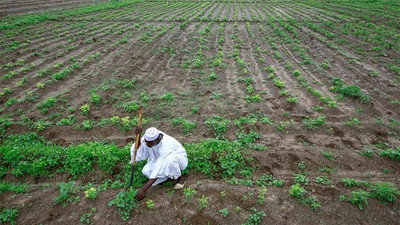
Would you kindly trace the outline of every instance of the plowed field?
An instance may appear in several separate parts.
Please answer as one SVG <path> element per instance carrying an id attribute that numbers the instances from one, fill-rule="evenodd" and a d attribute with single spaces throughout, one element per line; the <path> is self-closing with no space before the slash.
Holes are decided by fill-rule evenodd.
<path id="1" fill-rule="evenodd" d="M 83 191 L 76 194 L 82 200 L 71 202 L 65 207 L 55 203 L 54 198 L 60 194 L 56 184 L 76 179 L 60 172 L 50 177 L 17 176 L 6 162 L 5 152 L 0 154 L 2 182 L 19 182 L 31 185 L 25 193 L 4 192 L 0 194 L 0 209 L 18 208 L 19 216 L 14 219 L 19 224 L 79 224 L 85 213 L 92 213 L 89 217 L 92 224 L 264 224 L 399 224 L 400 201 L 385 202 L 373 195 L 375 186 L 384 183 L 395 189 L 394 195 L 399 199 L 400 121 L 400 3 L 396 1 L 200 1 L 138 1 L 1 1 L 0 6 L 0 127 L 3 142 L 9 135 L 33 132 L 57 145 L 66 147 L 90 141 L 114 143 L 120 147 L 131 145 L 135 135 L 133 129 L 137 123 L 139 106 L 143 106 L 144 128 L 154 126 L 185 144 L 198 144 L 206 140 L 239 141 L 253 169 L 248 174 L 232 165 L 233 172 L 228 178 L 224 172 L 211 177 L 195 165 L 188 172 L 186 186 L 194 188 L 197 192 L 191 201 L 186 201 L 183 191 L 172 192 L 169 186 L 152 187 L 138 208 L 131 211 L 129 220 L 123 222 L 117 208 L 106 206 L 119 193 L 118 188 L 100 192 L 96 200 L 85 199 Z M 116 173 L 101 175 L 95 165 L 89 174 L 76 178 L 77 183 L 84 185 L 90 182 L 100 185 L 107 179 L 116 180 Z M 262 187 L 257 183 L 265 173 L 285 182 L 282 187 L 268 186 L 263 200 Z M 360 189 L 371 193 L 362 210 L 349 199 Z M 289 193 L 297 182 L 307 193 L 308 198 L 298 198 Z M 203 195 L 208 197 L 208 206 L 199 210 L 199 200 Z M 348 188 L 344 178 L 352 178 L 359 183 Z M 320 202 L 321 207 L 313 207 L 310 203 L 314 197 Z M 151 210 L 146 203 L 150 198 L 156 205 Z M 121 171 L 125 164 L 121 161 L 117 168 Z M 224 169 L 224 162 L 214 162 Z M 224 217 L 224 207 L 230 212 Z M 219 154 L 214 154 L 212 160 L 216 160 Z"/>

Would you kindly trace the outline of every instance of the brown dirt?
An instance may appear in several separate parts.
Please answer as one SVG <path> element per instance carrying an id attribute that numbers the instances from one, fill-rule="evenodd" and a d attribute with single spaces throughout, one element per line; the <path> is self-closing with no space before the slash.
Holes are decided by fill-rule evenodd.
<path id="1" fill-rule="evenodd" d="M 307 46 L 307 52 L 318 65 L 328 59 L 332 68 L 322 71 L 314 66 L 301 64 L 302 59 L 289 45 L 280 39 L 266 22 L 251 22 L 250 27 L 256 38 L 252 38 L 243 21 L 251 18 L 251 10 L 258 8 L 256 15 L 266 16 L 266 12 L 285 18 L 305 18 L 309 13 L 315 16 L 322 12 L 296 5 L 299 10 L 296 15 L 289 5 L 255 3 L 241 10 L 238 2 L 229 2 L 224 6 L 211 4 L 202 10 L 199 5 L 195 10 L 169 9 L 169 5 L 157 6 L 162 12 L 154 21 L 136 20 L 121 21 L 132 9 L 130 16 L 152 16 L 152 2 L 139 3 L 143 10 L 134 8 L 115 10 L 121 15 L 114 20 L 92 21 L 99 13 L 91 13 L 80 18 L 71 18 L 65 21 L 46 21 L 28 28 L 33 32 L 29 38 L 22 32 L 11 37 L 4 33 L 0 34 L 6 43 L 17 41 L 24 43 L 29 39 L 31 44 L 24 48 L 1 54 L 0 65 L 25 60 L 25 65 L 16 65 L 10 71 L 19 71 L 33 62 L 36 66 L 26 73 L 20 72 L 16 76 L 0 82 L 0 90 L 8 86 L 13 92 L 0 99 L 2 106 L 1 115 L 12 114 L 13 121 L 20 121 L 23 114 L 35 122 L 42 118 L 49 120 L 49 115 L 56 113 L 52 124 L 69 115 L 67 109 L 71 106 L 75 107 L 76 124 L 69 126 L 53 126 L 39 132 L 25 124 L 14 124 L 6 130 L 7 134 L 37 132 L 45 138 L 63 146 L 90 141 L 108 141 L 123 146 L 133 143 L 133 130 L 123 131 L 116 126 L 94 126 L 91 130 L 75 129 L 76 125 L 88 120 L 98 122 L 103 118 L 136 116 L 137 111 L 129 113 L 117 106 L 126 101 L 140 100 L 139 94 L 145 90 L 150 100 L 144 103 L 144 118 L 150 120 L 144 127 L 156 126 L 184 143 L 196 142 L 215 136 L 204 124 L 205 119 L 217 114 L 231 120 L 230 127 L 224 135 L 228 140 L 234 140 L 239 129 L 232 123 L 236 119 L 256 113 L 265 114 L 274 122 L 274 126 L 258 123 L 254 126 L 244 125 L 243 131 L 256 131 L 261 137 L 256 143 L 266 147 L 266 151 L 244 150 L 253 156 L 258 167 L 253 174 L 255 180 L 265 173 L 286 181 L 282 188 L 268 187 L 265 203 L 256 203 L 260 186 L 233 186 L 220 179 L 212 179 L 191 171 L 187 178 L 186 186 L 197 189 L 192 201 L 186 202 L 182 191 L 171 193 L 172 188 L 161 185 L 150 189 L 138 209 L 132 210 L 131 219 L 125 224 L 242 224 L 246 222 L 253 207 L 266 213 L 262 224 L 398 224 L 400 202 L 382 204 L 371 197 L 363 212 L 348 202 L 339 202 L 339 195 L 348 195 L 357 188 L 349 189 L 343 186 L 341 179 L 350 177 L 357 180 L 393 182 L 399 188 L 400 167 L 398 162 L 378 156 L 379 150 L 373 145 L 385 142 L 393 149 L 400 145 L 398 123 L 389 128 L 389 119 L 400 120 L 400 106 L 389 101 L 400 99 L 397 75 L 384 66 L 400 56 L 397 50 L 387 50 L 388 57 L 365 57 L 354 65 L 345 56 L 316 38 L 320 34 L 305 27 L 297 28 L 302 45 Z M 69 177 L 61 176 L 36 180 L 26 177 L 17 179 L 7 174 L 2 180 L 31 183 L 27 194 L 0 193 L 0 208 L 19 207 L 18 224 L 80 224 L 80 217 L 95 207 L 96 211 L 91 218 L 92 224 L 124 224 L 116 208 L 107 206 L 120 190 L 111 189 L 100 193 L 96 200 L 86 200 L 83 193 L 79 193 L 80 202 L 73 202 L 64 208 L 54 203 L 54 199 L 58 194 L 57 183 L 68 181 Z M 339 77 L 347 84 L 357 85 L 372 98 L 369 104 L 347 97 L 338 102 L 338 108 L 330 108 L 300 85 L 293 75 L 293 69 L 299 69 L 306 80 L 324 96 L 336 99 L 338 94 L 330 91 L 332 76 Z M 3 1 L 0 5 L 0 16 L 4 16 L 50 9 L 65 9 L 93 3 L 91 1 L 30 1 Z M 299 173 L 298 164 L 303 161 L 311 183 L 304 188 L 317 197 L 323 207 L 314 211 L 289 196 L 290 185 L 294 184 L 293 173 Z M 78 70 L 61 81 L 50 83 L 43 89 L 37 88 L 37 83 L 51 80 L 51 76 L 36 77 L 40 70 L 51 67 L 51 75 L 61 70 L 53 67 L 57 62 L 64 62 L 64 68 L 73 64 L 69 59 L 73 56 L 80 62 L 99 52 L 100 58 L 92 58 Z M 222 45 L 224 66 L 213 68 L 219 79 L 210 82 L 209 75 L 212 69 L 209 65 L 218 53 L 221 22 L 214 22 L 208 35 L 204 37 L 199 33 L 210 21 L 197 22 L 195 15 L 203 18 L 210 14 L 212 18 L 217 16 L 222 9 L 219 19 L 228 18 L 224 32 L 225 41 Z M 298 104 L 289 103 L 272 81 L 267 79 L 266 66 L 274 66 L 276 76 L 284 81 L 288 90 L 300 100 Z M 234 6 L 238 9 L 238 38 L 242 40 L 238 54 L 245 62 L 248 73 L 244 74 L 233 54 L 235 43 Z M 197 123 L 196 129 L 188 136 L 170 122 L 175 117 L 183 117 Z M 36 104 L 65 91 L 65 101 L 60 101 L 45 114 L 36 108 Z M 244 97 L 249 96 L 245 84 L 237 79 L 252 77 L 255 93 L 262 97 L 261 103 L 247 103 Z M 326 124 L 314 131 L 308 130 L 301 121 L 308 116 L 314 118 L 326 114 Z M 191 62 L 202 47 L 206 62 L 202 68 L 185 67 L 186 62 Z M 78 179 L 78 183 L 85 184 L 93 179 L 97 185 L 107 178 L 115 179 L 114 174 L 107 177 L 94 173 Z M 169 21 L 178 11 L 192 20 L 185 28 L 180 28 L 181 21 Z M 31 98 L 27 92 L 38 98 L 6 107 L 4 103 L 11 98 Z M 333 186 L 314 183 L 315 177 L 327 174 Z M 90 92 L 95 88 L 102 99 L 99 105 L 90 102 Z M 376 152 L 372 158 L 361 156 L 358 152 L 370 146 Z M 290 121 L 294 121 L 284 133 L 275 128 L 281 121 Z M 208 208 L 199 210 L 199 200 L 203 195 L 209 198 Z M 358 42 L 367 43 L 355 36 L 338 35 L 351 43 Z M 173 93 L 175 100 L 168 104 L 159 98 L 167 93 Z M 124 80 L 135 80 L 132 90 L 125 88 L 119 83 Z M 80 106 L 90 103 L 90 111 L 87 116 L 81 115 Z M 357 56 L 353 49 L 344 43 L 342 50 L 348 55 Z M 353 127 L 343 123 L 357 117 L 362 124 Z M 145 202 L 150 199 L 155 202 L 155 210 L 148 209 Z M 336 157 L 332 161 L 322 155 L 329 151 Z M 219 210 L 228 207 L 229 214 L 225 219 Z M 327 166 L 335 171 L 330 174 L 319 170 Z M 266 37 L 275 39 L 276 49 L 268 43 Z M 16 84 L 23 76 L 28 81 L 21 86 Z M 75 26 L 83 21 L 91 24 L 82 28 Z M 387 124 L 378 124 L 374 121 L 380 116 Z M 147 41 L 140 40 L 146 32 L 152 40 Z M 193 107 L 200 107 L 200 114 L 191 113 Z M 57 37 L 52 30 L 65 28 Z M 128 43 L 114 44 L 125 36 Z M 78 46 L 69 52 L 64 49 L 71 45 Z M 369 76 L 371 70 L 378 72 L 378 77 Z M 324 106 L 321 111 L 313 111 L 314 106 Z M 279 52 L 283 59 L 277 59 L 273 52 Z M 292 69 L 285 68 L 285 62 L 291 62 Z M 1 75 L 7 74 L 9 70 L 2 68 Z M 43 56 L 32 56 L 38 50 Z M 165 33 L 155 36 L 164 27 Z M 234 212 L 237 205 L 243 210 Z M 226 196 L 222 198 L 221 191 L 226 191 Z M 124 92 L 131 96 L 124 99 Z M 67 39 L 67 35 L 77 39 Z M 243 194 L 247 199 L 242 201 Z"/>

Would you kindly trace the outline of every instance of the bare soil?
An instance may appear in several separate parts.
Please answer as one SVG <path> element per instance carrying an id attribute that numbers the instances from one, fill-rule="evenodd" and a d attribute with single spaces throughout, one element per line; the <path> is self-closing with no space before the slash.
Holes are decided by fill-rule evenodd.
<path id="1" fill-rule="evenodd" d="M 354 64 L 339 51 L 316 38 L 317 33 L 304 26 L 300 29 L 298 38 L 309 48 L 307 52 L 318 65 L 327 60 L 332 66 L 326 70 L 301 63 L 302 59 L 289 45 L 280 41 L 266 22 L 250 22 L 250 28 L 257 38 L 252 38 L 243 20 L 251 17 L 252 6 L 240 11 L 239 3 L 230 3 L 232 8 L 228 11 L 226 6 L 218 6 L 213 10 L 223 10 L 219 19 L 227 15 L 229 21 L 225 24 L 223 50 L 223 66 L 213 69 L 218 76 L 217 81 L 209 81 L 210 63 L 217 54 L 222 22 L 214 22 L 203 43 L 199 31 L 205 29 L 209 22 L 192 21 L 184 28 L 179 27 L 182 21 L 170 21 L 173 12 L 166 13 L 162 20 L 146 21 L 91 21 L 89 16 L 82 21 L 45 21 L 29 28 L 38 32 L 32 34 L 28 47 L 2 54 L 0 64 L 15 63 L 22 58 L 26 64 L 12 69 L 18 71 L 32 63 L 38 65 L 25 73 L 19 72 L 17 76 L 0 82 L 0 90 L 8 86 L 13 92 L 0 99 L 3 115 L 14 113 L 11 117 L 18 122 L 22 114 L 34 122 L 43 118 L 53 121 L 53 125 L 40 132 L 29 126 L 15 123 L 5 130 L 7 134 L 37 132 L 48 140 L 64 146 L 90 141 L 114 142 L 120 146 L 130 145 L 134 139 L 133 130 L 123 131 L 116 126 L 95 126 L 88 130 L 74 128 L 85 120 L 100 121 L 114 116 L 135 118 L 137 111 L 129 113 L 118 106 L 123 102 L 140 99 L 140 93 L 145 90 L 150 100 L 144 103 L 144 118 L 150 120 L 143 127 L 155 126 L 184 143 L 196 143 L 215 136 L 204 124 L 205 119 L 217 114 L 231 120 L 230 127 L 224 135 L 228 140 L 235 140 L 239 128 L 234 125 L 234 120 L 257 112 L 268 116 L 274 124 L 244 125 L 243 132 L 255 131 L 262 137 L 256 143 L 266 147 L 266 151 L 244 150 L 253 156 L 259 168 L 253 174 L 254 180 L 267 173 L 286 181 L 282 188 L 269 186 L 264 204 L 257 204 L 260 186 L 233 186 L 218 178 L 213 179 L 192 171 L 187 175 L 185 186 L 197 189 L 192 201 L 186 203 L 183 191 L 172 192 L 172 187 L 160 185 L 150 189 L 138 209 L 132 210 L 130 220 L 123 222 L 116 208 L 107 206 L 120 190 L 110 189 L 100 193 L 96 200 L 85 199 L 84 193 L 79 193 L 81 201 L 69 203 L 65 208 L 53 202 L 58 193 L 57 183 L 69 181 L 69 177 L 62 175 L 37 180 L 27 177 L 17 179 L 8 174 L 1 180 L 25 182 L 32 186 L 25 194 L 0 193 L 0 209 L 20 206 L 17 224 L 80 224 L 82 215 L 96 208 L 90 224 L 242 224 L 247 221 L 252 207 L 267 214 L 261 224 L 399 224 L 400 202 L 382 204 L 376 199 L 368 198 L 368 204 L 363 211 L 348 202 L 339 202 L 339 195 L 349 195 L 358 188 L 347 189 L 340 180 L 344 178 L 375 182 L 390 182 L 400 188 L 400 166 L 398 162 L 377 155 L 382 151 L 373 145 L 386 142 L 392 149 L 400 145 L 399 124 L 389 127 L 390 119 L 400 120 L 400 106 L 389 102 L 400 99 L 398 77 L 385 66 L 389 60 L 400 57 L 397 50 L 387 50 L 388 57 L 359 56 L 347 45 L 340 46 L 345 54 L 361 58 Z M 330 91 L 331 77 L 340 77 L 345 83 L 359 86 L 371 99 L 371 103 L 364 103 L 357 99 L 344 97 L 335 108 L 330 108 L 300 85 L 291 71 L 298 68 L 304 77 L 324 96 L 336 99 L 338 94 Z M 1 1 L 0 6 L 0 17 L 58 9 L 66 9 L 103 1 L 31 1 Z M 321 202 L 322 208 L 314 211 L 289 195 L 289 190 L 294 183 L 293 174 L 299 173 L 299 162 L 304 162 L 311 183 L 303 187 Z M 37 72 L 50 67 L 53 74 L 58 71 L 53 65 L 64 61 L 65 67 L 74 64 L 69 58 L 74 57 L 81 61 L 97 53 L 101 53 L 99 59 L 93 58 L 79 70 L 62 80 L 48 84 L 43 90 L 36 85 L 50 80 L 51 76 L 38 77 Z M 287 89 L 299 99 L 299 104 L 289 103 L 272 81 L 267 79 L 269 73 L 265 68 L 273 65 L 277 77 L 284 81 Z M 238 8 L 238 37 L 243 41 L 240 47 L 240 56 L 246 63 L 248 74 L 244 75 L 235 58 L 228 56 L 233 53 L 236 40 L 232 38 L 235 32 L 234 7 Z M 263 100 L 258 103 L 247 103 L 244 97 L 248 95 L 245 84 L 237 79 L 252 76 L 254 90 Z M 188 136 L 171 123 L 172 118 L 183 117 L 196 123 L 196 128 Z M 49 114 L 60 113 L 60 118 L 68 117 L 67 108 L 75 107 L 76 124 L 69 126 L 56 126 L 59 117 L 49 119 Z M 64 102 L 60 101 L 45 114 L 36 108 L 36 104 L 64 92 Z M 296 16 L 276 5 L 265 10 L 275 16 L 306 17 L 302 13 L 319 14 L 297 5 L 302 11 Z M 315 130 L 308 130 L 302 122 L 305 117 L 315 117 L 326 115 L 326 124 Z M 201 68 L 186 67 L 184 63 L 194 59 L 200 47 L 208 62 Z M 92 172 L 87 177 L 78 179 L 78 183 L 93 182 L 100 185 L 106 178 L 115 179 L 114 174 L 107 177 Z M 37 100 L 5 106 L 10 98 L 20 99 L 30 97 L 27 93 L 38 94 Z M 90 102 L 90 92 L 96 88 L 102 100 L 99 105 Z M 22 32 L 11 39 L 2 33 L 6 41 L 26 42 L 27 38 Z M 317 184 L 313 179 L 326 174 L 333 185 Z M 276 128 L 280 121 L 288 121 L 292 119 L 293 123 L 283 133 Z M 209 200 L 208 208 L 199 210 L 199 200 L 204 194 Z M 374 157 L 366 157 L 359 154 L 365 148 L 373 148 Z M 151 15 L 151 7 L 146 7 L 141 11 L 132 7 L 138 15 Z M 173 93 L 175 100 L 166 104 L 161 97 L 167 93 Z M 338 35 L 350 43 L 363 42 L 360 38 Z M 126 89 L 118 82 L 134 80 L 133 89 Z M 81 115 L 80 106 L 90 104 L 89 115 Z M 266 41 L 266 34 L 276 39 L 276 49 Z M 361 125 L 351 126 L 344 123 L 357 117 Z M 155 209 L 148 209 L 145 202 L 150 199 L 155 203 Z M 147 42 L 140 39 L 146 31 L 153 39 Z M 53 30 L 60 29 L 59 24 L 68 29 L 55 36 Z M 229 214 L 225 219 L 219 211 L 228 207 Z M 322 155 L 327 151 L 334 154 L 333 161 Z M 201 17 L 206 17 L 215 6 L 205 9 Z M 24 76 L 27 80 L 21 87 L 16 84 Z M 274 58 L 274 51 L 280 52 L 283 59 Z M 325 167 L 333 169 L 333 173 L 320 172 Z M 81 28 L 74 26 L 82 22 L 90 24 Z M 198 107 L 201 113 L 193 114 L 192 107 Z M 313 111 L 314 106 L 323 106 L 322 111 Z M 370 52 L 370 47 L 364 42 L 363 50 Z M 123 44 L 114 44 L 123 38 L 128 40 Z M 380 116 L 386 124 L 375 123 Z M 156 37 L 156 33 L 165 28 L 166 32 Z M 380 76 L 370 76 L 371 70 L 376 71 Z M 291 62 L 292 69 L 285 68 L 286 62 Z M 76 45 L 75 49 L 67 51 L 69 45 Z M 31 55 L 38 51 L 42 52 L 42 56 Z M 10 72 L 3 68 L 1 76 Z M 264 10 L 255 14 L 265 15 Z M 238 206 L 243 210 L 235 213 Z M 244 194 L 250 197 L 243 201 Z M 126 91 L 130 96 L 124 99 Z M 226 190 L 226 197 L 220 196 Z M 218 15 L 214 11 L 211 17 Z"/>

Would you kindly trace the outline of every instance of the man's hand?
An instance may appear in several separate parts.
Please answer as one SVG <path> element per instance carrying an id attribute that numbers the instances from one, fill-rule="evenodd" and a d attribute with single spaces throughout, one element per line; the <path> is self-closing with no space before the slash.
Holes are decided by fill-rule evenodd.
<path id="1" fill-rule="evenodd" d="M 140 189 L 135 197 L 135 199 L 139 201 L 143 199 L 145 195 L 146 191 L 142 189 Z"/>
<path id="2" fill-rule="evenodd" d="M 135 128 L 135 132 L 136 136 L 137 134 L 141 134 L 142 132 L 142 128 L 138 126 L 136 126 Z"/>
<path id="3" fill-rule="evenodd" d="M 135 199 L 140 201 L 141 200 L 144 198 L 146 192 L 156 180 L 157 179 L 149 179 L 138 192 L 136 196 L 135 195 Z"/>

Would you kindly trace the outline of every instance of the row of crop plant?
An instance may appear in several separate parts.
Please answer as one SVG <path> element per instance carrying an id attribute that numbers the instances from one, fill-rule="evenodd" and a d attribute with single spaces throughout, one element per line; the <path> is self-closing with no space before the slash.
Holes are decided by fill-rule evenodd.
<path id="1" fill-rule="evenodd" d="M 64 63 L 59 62 L 51 68 L 53 69 L 56 65 L 58 69 L 63 67 L 65 68 L 61 70 L 61 72 L 54 73 L 53 78 L 53 79 L 57 80 L 61 80 L 65 78 L 63 77 L 74 71 L 74 68 L 79 69 L 77 70 L 81 69 L 80 63 L 78 62 L 74 63 L 71 67 L 67 66 L 66 68 L 64 64 Z M 161 27 L 161 31 L 157 33 L 155 33 L 155 37 L 150 37 L 150 38 L 147 42 L 147 44 L 149 44 L 157 37 L 166 33 L 166 29 Z M 13 100 L 17 100 L 15 98 L 11 98 L 7 100 L 5 104 L 6 104 L 7 108 L 11 106 L 12 104 L 20 102 L 21 104 L 24 100 L 25 99 L 21 99 L 16 101 Z M 37 86 L 37 89 L 41 89 L 50 84 L 50 82 L 45 81 L 47 82 L 38 82 L 36 86 Z M 34 96 L 36 100 L 39 96 L 33 92 L 29 92 L 29 95 Z M 98 52 L 92 56 L 99 58 L 103 54 L 99 52 Z M 48 109 L 44 112 L 47 113 Z M 85 61 L 81 62 L 84 63 Z"/>
<path id="2" fill-rule="evenodd" d="M 394 5 L 386 5 L 385 3 L 381 3 L 378 5 L 385 8 L 381 10 L 377 10 L 377 4 L 370 8 L 368 4 L 362 3 L 351 4 L 335 3 L 321 4 L 321 2 L 315 1 L 317 2 L 310 1 L 306 3 L 302 3 L 328 11 L 333 11 L 336 13 L 340 13 L 350 17 L 355 17 L 360 20 L 363 20 L 369 22 L 375 22 L 384 23 L 384 24 L 395 28 L 399 28 L 400 22 L 398 18 L 395 11 L 398 8 Z"/>
<path id="3" fill-rule="evenodd" d="M 326 44 L 334 51 L 335 51 L 349 59 L 349 64 L 354 64 L 356 59 L 352 59 L 354 58 L 348 53 L 355 51 L 343 44 L 354 42 L 354 40 L 347 40 L 336 38 L 337 35 L 326 29 L 324 29 L 319 26 L 317 26 L 312 23 L 308 21 L 303 21 L 304 24 L 291 20 L 286 20 L 295 26 L 294 27 L 300 29 L 301 33 L 309 35 L 310 33 L 314 37 L 319 41 Z M 367 74 L 373 77 L 378 77 L 380 73 L 375 69 L 371 70 L 363 67 L 362 72 Z M 392 62 L 385 65 L 396 74 L 400 71 L 396 65 L 395 66 L 396 60 L 391 58 Z M 315 35 L 311 32 L 307 32 L 304 27 L 311 27 L 309 28 L 316 31 L 317 35 Z M 328 68 L 330 64 L 322 63 L 320 67 Z M 382 51 L 382 49 L 371 47 L 375 51 Z M 392 77 L 393 81 L 392 82 L 396 83 L 396 77 Z M 377 60 L 373 58 L 375 57 L 370 57 L 372 62 Z M 357 48 L 354 54 L 357 54 Z M 333 43 L 334 40 L 337 44 Z M 388 51 L 388 55 L 391 55 Z M 388 58 L 387 56 L 384 58 Z"/>

